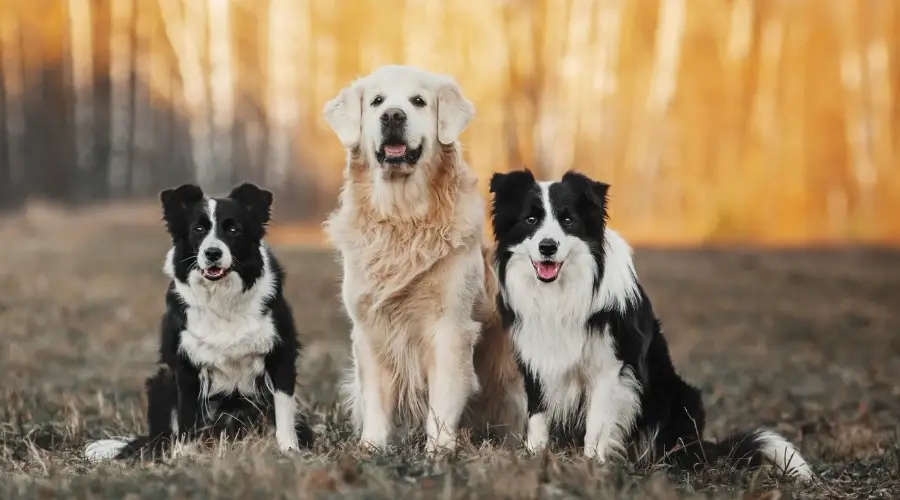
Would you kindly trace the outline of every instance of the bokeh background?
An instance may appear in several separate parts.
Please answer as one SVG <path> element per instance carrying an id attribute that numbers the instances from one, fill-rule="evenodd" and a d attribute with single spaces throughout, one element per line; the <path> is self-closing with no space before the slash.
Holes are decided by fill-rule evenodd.
<path id="1" fill-rule="evenodd" d="M 190 180 L 219 193 L 240 179 L 261 182 L 279 193 L 277 216 L 280 227 L 319 222 L 333 206 L 341 178 L 343 152 L 320 114 L 324 103 L 354 78 L 386 63 L 406 63 L 454 75 L 477 107 L 477 117 L 462 137 L 469 161 L 485 180 L 492 171 L 528 166 L 548 179 L 574 167 L 612 184 L 613 224 L 636 243 L 669 245 L 726 242 L 763 244 L 900 243 L 900 101 L 900 3 L 893 0 L 441 0 L 334 1 L 320 0 L 3 0 L 0 4 L 0 207 L 18 210 L 34 200 L 58 202 L 69 208 L 128 200 L 153 200 L 159 189 Z"/>
<path id="2" fill-rule="evenodd" d="M 651 477 L 649 471 L 598 467 L 579 453 L 547 457 L 466 445 L 450 462 L 426 460 L 412 447 L 372 456 L 357 453 L 351 428 L 337 405 L 337 380 L 349 364 L 350 326 L 338 299 L 341 274 L 334 251 L 324 244 L 320 223 L 335 205 L 345 155 L 321 116 L 323 105 L 351 80 L 387 63 L 406 63 L 454 75 L 477 108 L 476 118 L 463 135 L 464 153 L 479 174 L 485 197 L 490 173 L 527 166 L 548 179 L 573 167 L 612 184 L 612 224 L 635 245 L 635 267 L 664 325 L 669 349 L 680 374 L 703 391 L 710 440 L 765 425 L 798 445 L 823 482 L 800 490 L 797 498 L 900 499 L 900 313 L 900 250 L 900 225 L 900 0 L 0 0 L 0 478 L 0 498 L 336 498 L 641 498 L 780 498 L 764 490 L 794 490 L 779 476 L 737 475 L 727 466 L 680 478 Z M 180 460 L 177 467 L 86 465 L 81 453 L 88 441 L 146 431 L 145 378 L 157 369 L 159 322 L 167 280 L 160 268 L 170 243 L 164 232 L 157 195 L 164 188 L 191 181 L 217 195 L 241 180 L 257 181 L 276 192 L 275 221 L 267 239 L 288 273 L 285 289 L 305 351 L 298 360 L 298 401 L 320 434 L 314 453 L 282 458 L 270 437 L 213 444 L 211 452 Z"/>

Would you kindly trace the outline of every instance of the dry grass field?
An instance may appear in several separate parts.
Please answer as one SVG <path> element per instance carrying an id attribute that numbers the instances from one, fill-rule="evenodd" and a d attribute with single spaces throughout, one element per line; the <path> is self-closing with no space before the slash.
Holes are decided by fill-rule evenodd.
<path id="1" fill-rule="evenodd" d="M 89 439 L 142 432 L 145 428 L 142 383 L 156 362 L 157 322 L 163 306 L 164 278 L 159 270 L 168 241 L 154 212 L 137 225 L 126 211 L 112 221 L 97 222 L 97 212 L 80 217 L 49 217 L 0 223 L 0 498 L 380 498 L 768 498 L 900 498 L 900 334 L 900 253 L 878 250 L 806 251 L 636 250 L 637 268 L 665 324 L 676 366 L 703 390 L 708 406 L 710 438 L 762 424 L 771 426 L 797 442 L 822 480 L 808 489 L 765 474 L 741 474 L 717 467 L 699 476 L 669 476 L 663 469 L 636 470 L 626 465 L 599 467 L 571 453 L 529 458 L 525 453 L 466 447 L 456 455 L 428 461 L 420 453 L 405 451 L 363 457 L 354 450 L 347 424 L 335 407 L 335 381 L 348 355 L 348 329 L 337 302 L 338 269 L 329 250 L 276 243 L 276 250 L 289 271 L 287 291 L 307 351 L 299 362 L 302 399 L 321 435 L 315 449 L 290 458 L 280 455 L 270 438 L 218 444 L 165 464 L 114 464 L 90 466 L 79 455 Z"/>

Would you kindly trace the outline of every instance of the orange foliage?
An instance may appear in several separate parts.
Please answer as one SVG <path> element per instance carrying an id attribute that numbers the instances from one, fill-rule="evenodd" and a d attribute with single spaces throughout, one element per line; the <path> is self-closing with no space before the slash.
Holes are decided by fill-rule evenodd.
<path id="1" fill-rule="evenodd" d="M 752 242 L 757 243 L 900 242 L 900 100 L 900 4 L 894 0 L 855 2 L 842 0 L 379 0 L 278 2 L 276 16 L 289 16 L 299 27 L 275 43 L 292 44 L 291 60 L 274 60 L 263 33 L 272 17 L 262 5 L 276 8 L 275 1 L 231 0 L 238 87 L 265 108 L 273 95 L 265 80 L 275 66 L 293 68 L 300 76 L 293 91 L 300 97 L 300 118 L 293 135 L 298 164 L 332 200 L 341 179 L 343 152 L 321 116 L 322 105 L 352 79 L 386 63 L 405 63 L 455 75 L 477 108 L 477 118 L 462 137 L 467 157 L 485 183 L 492 171 L 528 166 L 549 179 L 572 167 L 611 183 L 613 225 L 634 241 L 648 243 Z M 50 36 L 55 28 L 33 22 L 26 25 Z M 21 10 L 37 21 L 37 3 Z"/>

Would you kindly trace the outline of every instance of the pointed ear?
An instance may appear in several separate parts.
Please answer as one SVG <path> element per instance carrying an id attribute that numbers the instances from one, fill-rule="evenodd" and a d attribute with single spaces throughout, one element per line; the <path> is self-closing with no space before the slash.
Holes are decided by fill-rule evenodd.
<path id="1" fill-rule="evenodd" d="M 493 174 L 490 180 L 489 191 L 491 193 L 495 193 L 502 189 L 509 174 L 497 172 Z"/>
<path id="2" fill-rule="evenodd" d="M 326 103 L 323 110 L 324 117 L 329 125 L 337 135 L 342 145 L 348 149 L 356 147 L 359 143 L 361 138 L 362 104 L 362 90 L 358 82 L 355 82 L 345 88 L 335 97 Z"/>
<path id="3" fill-rule="evenodd" d="M 271 219 L 271 207 L 273 200 L 273 193 L 267 190 L 261 188 L 251 183 L 242 183 L 234 188 L 228 196 L 245 207 L 257 221 L 264 225 L 268 223 Z"/>
<path id="4" fill-rule="evenodd" d="M 578 189 L 589 203 L 595 207 L 602 210 L 605 218 L 609 185 L 605 183 L 593 180 L 585 175 L 571 169 L 563 175 L 562 181 L 570 183 Z"/>
<path id="5" fill-rule="evenodd" d="M 438 101 L 437 108 L 438 130 L 438 139 L 441 144 L 449 145 L 455 142 L 474 116 L 475 112 L 474 105 L 463 96 L 461 89 L 455 80 L 448 76 L 442 76 L 437 93 Z"/>
<path id="6" fill-rule="evenodd" d="M 505 173 L 494 173 L 490 181 L 489 192 L 496 194 L 502 191 L 506 188 L 517 185 L 531 185 L 535 183 L 535 179 L 531 171 L 524 167 L 522 170 L 516 170 Z"/>
<path id="7" fill-rule="evenodd" d="M 598 207 L 606 207 L 608 200 L 608 195 L 609 185 L 598 181 L 592 181 L 587 192 L 588 199 Z"/>
<path id="8" fill-rule="evenodd" d="M 167 189 L 162 191 L 159 196 L 163 211 L 163 218 L 171 235 L 175 237 L 179 236 L 182 232 L 187 230 L 186 214 L 189 207 L 194 204 L 204 199 L 204 194 L 201 188 L 192 184 L 185 184 L 175 188 Z"/>

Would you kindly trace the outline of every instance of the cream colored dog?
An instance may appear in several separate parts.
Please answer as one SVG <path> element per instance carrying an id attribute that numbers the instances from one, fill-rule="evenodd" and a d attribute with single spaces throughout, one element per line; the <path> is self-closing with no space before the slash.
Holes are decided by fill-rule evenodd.
<path id="1" fill-rule="evenodd" d="M 405 66 L 385 66 L 349 85 L 324 107 L 325 117 L 347 151 L 345 178 L 337 209 L 326 223 L 326 231 L 341 254 L 343 265 L 342 300 L 352 323 L 352 373 L 345 385 L 347 400 L 363 446 L 384 448 L 388 443 L 398 414 L 404 423 L 420 425 L 424 417 L 428 451 L 454 447 L 460 423 L 478 433 L 488 428 L 501 438 L 524 431 L 525 395 L 511 345 L 494 305 L 498 285 L 483 241 L 484 205 L 476 186 L 477 179 L 461 156 L 457 139 L 474 115 L 474 108 L 452 78 Z"/>

